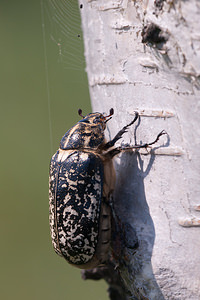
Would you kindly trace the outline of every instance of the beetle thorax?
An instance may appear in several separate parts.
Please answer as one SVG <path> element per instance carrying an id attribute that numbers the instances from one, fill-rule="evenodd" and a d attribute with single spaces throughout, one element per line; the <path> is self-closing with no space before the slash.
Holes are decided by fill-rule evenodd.
<path id="1" fill-rule="evenodd" d="M 88 114 L 83 120 L 79 121 L 76 125 L 66 132 L 66 133 L 63 137 L 60 144 L 60 148 L 64 150 L 77 149 L 93 149 L 93 150 L 101 147 L 101 146 L 105 141 L 104 131 L 106 127 L 102 114 Z"/>

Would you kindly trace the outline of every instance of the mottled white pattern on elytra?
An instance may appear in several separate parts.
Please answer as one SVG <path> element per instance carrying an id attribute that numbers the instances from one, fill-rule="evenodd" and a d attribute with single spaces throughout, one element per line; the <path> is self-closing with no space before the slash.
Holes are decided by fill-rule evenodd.
<path id="1" fill-rule="evenodd" d="M 50 230 L 52 242 L 55 252 L 61 256 L 63 256 L 62 255 L 58 246 L 57 236 L 57 232 L 55 220 L 55 208 L 56 210 L 55 203 L 55 194 L 52 192 L 55 191 L 56 181 L 56 176 L 54 175 L 55 169 L 55 161 L 54 163 L 55 155 L 57 154 L 54 154 L 52 158 L 52 159 L 50 167 L 49 186 L 49 216 Z M 51 186 L 52 184 L 52 188 Z"/>
<path id="2" fill-rule="evenodd" d="M 78 216 L 78 214 L 76 210 L 74 210 L 71 206 L 67 206 L 64 208 L 63 215 L 64 220 L 66 217 L 66 215 L 68 212 L 72 215 Z"/>
<path id="3" fill-rule="evenodd" d="M 57 160 L 58 162 L 62 162 L 66 160 L 67 158 L 71 153 L 71 151 L 66 151 L 59 149 L 59 154 Z"/>
<path id="4" fill-rule="evenodd" d="M 80 155 L 81 160 L 86 161 L 87 161 L 88 157 L 88 153 L 86 152 L 82 152 Z"/>
<path id="5" fill-rule="evenodd" d="M 74 188 L 74 185 L 77 190 L 77 187 L 78 182 L 77 181 L 73 181 L 69 179 L 68 174 L 68 172 L 66 172 L 65 175 L 66 176 L 60 179 L 64 180 L 68 181 L 67 182 L 70 187 L 70 188 Z"/>
<path id="6" fill-rule="evenodd" d="M 79 185 L 85 186 L 85 175 L 77 173 L 76 165 L 80 165 L 77 154 L 73 156 L 73 164 L 70 170 L 66 172 L 62 168 L 62 162 L 68 159 L 69 156 L 74 153 L 74 150 L 63 150 L 59 149 L 58 155 L 55 162 L 53 161 L 51 165 L 51 173 L 50 181 L 56 185 L 57 181 L 62 182 L 59 188 L 59 193 L 67 193 L 55 212 L 56 207 L 55 198 L 59 199 L 55 194 L 50 192 L 50 222 L 52 241 L 55 249 L 57 253 L 61 254 L 71 262 L 75 264 L 86 263 L 91 260 L 95 252 L 97 243 L 98 233 L 97 227 L 91 228 L 88 238 L 81 233 L 86 229 L 82 227 L 87 217 L 88 222 L 94 222 L 94 226 L 97 226 L 96 223 L 99 219 L 100 209 L 100 205 L 99 201 L 101 194 L 101 175 L 99 170 L 91 178 L 92 185 L 90 182 L 85 188 L 85 194 L 83 195 L 83 199 L 80 199 L 78 192 Z M 79 152 L 79 157 L 80 161 L 87 162 L 89 154 L 88 152 Z M 81 204 L 87 213 L 80 214 Z M 55 171 L 55 166 L 59 165 L 56 163 L 61 163 L 59 166 L 59 170 Z M 73 251 L 74 255 L 70 255 L 70 251 Z M 71 205 L 72 196 L 73 192 L 73 202 Z M 76 181 L 76 175 L 77 174 L 78 178 Z M 56 192 L 57 194 L 57 187 L 55 187 Z M 79 180 L 81 176 L 83 180 Z M 55 157 L 55 154 L 52 159 L 52 161 Z M 58 216 L 61 221 L 58 221 Z"/>
<path id="7" fill-rule="evenodd" d="M 98 170 L 95 174 L 95 182 L 96 180 L 99 184 L 101 182 L 101 178 L 100 173 Z"/>

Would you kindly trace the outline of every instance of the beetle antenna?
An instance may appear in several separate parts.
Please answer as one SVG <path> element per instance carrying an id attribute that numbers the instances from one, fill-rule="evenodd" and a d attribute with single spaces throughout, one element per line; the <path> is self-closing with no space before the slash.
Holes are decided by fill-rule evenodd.
<path id="1" fill-rule="evenodd" d="M 106 118 L 105 124 L 106 123 L 111 119 L 113 118 L 111 117 L 114 113 L 114 109 L 112 107 L 110 110 L 110 114 L 104 118 Z M 108 118 L 108 119 L 107 120 L 107 118 Z"/>
<path id="2" fill-rule="evenodd" d="M 108 117 L 114 114 L 114 109 L 112 107 L 110 110 L 110 115 Z"/>
<path id="3" fill-rule="evenodd" d="M 114 109 L 112 107 L 110 110 L 110 114 L 105 117 L 106 118 L 107 118 L 111 117 L 114 113 Z"/>
<path id="4" fill-rule="evenodd" d="M 82 114 L 82 109 L 78 109 L 78 113 L 83 119 L 84 117 Z"/>
<path id="5" fill-rule="evenodd" d="M 111 117 L 107 119 L 104 123 L 106 123 L 111 119 L 113 118 Z"/>

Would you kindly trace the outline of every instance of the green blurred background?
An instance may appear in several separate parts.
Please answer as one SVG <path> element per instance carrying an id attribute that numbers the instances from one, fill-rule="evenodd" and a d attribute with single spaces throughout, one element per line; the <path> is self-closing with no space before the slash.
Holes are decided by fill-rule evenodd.
<path id="1" fill-rule="evenodd" d="M 62 136 L 79 118 L 77 112 L 78 108 L 83 108 L 83 113 L 87 113 L 91 110 L 83 56 L 77 59 L 78 65 L 71 69 L 67 67 L 67 53 L 61 58 L 59 44 L 64 41 L 60 40 L 59 27 L 54 26 L 50 13 L 46 13 L 46 6 L 44 6 L 44 13 L 41 14 L 41 0 L 30 1 L 13 0 L 9 1 L 0 1 L 0 28 L 1 44 L 0 48 L 1 66 L 0 74 L 1 128 L 1 196 L 0 225 L 1 235 L 0 300 L 15 299 L 50 299 L 69 299 L 93 299 L 97 300 L 108 299 L 105 282 L 82 281 L 79 270 L 71 267 L 61 258 L 54 253 L 51 244 L 48 220 L 48 174 L 50 157 L 57 149 Z M 75 45 L 83 55 L 82 35 L 80 29 L 78 33 L 74 31 Z M 77 1 L 71 0 L 72 12 L 71 17 L 79 14 Z M 75 16 L 75 25 L 80 27 L 80 19 Z M 42 31 L 43 18 L 45 22 L 45 40 Z M 45 70 L 45 58 L 47 62 L 48 73 Z M 44 41 L 46 48 L 46 55 L 44 55 Z M 73 45 L 73 38 L 68 39 Z M 49 121 L 49 104 L 50 106 L 50 124 Z M 44 0 L 48 9 L 48 1 Z M 48 78 L 49 89 L 46 83 Z M 68 38 L 65 33 L 66 42 Z M 73 59 L 69 61 L 73 64 Z"/>

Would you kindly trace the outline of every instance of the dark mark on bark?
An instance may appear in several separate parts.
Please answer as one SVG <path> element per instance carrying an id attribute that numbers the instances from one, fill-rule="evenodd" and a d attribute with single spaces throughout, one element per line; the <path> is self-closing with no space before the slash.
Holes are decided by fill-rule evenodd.
<path id="1" fill-rule="evenodd" d="M 165 0 L 154 0 L 154 4 L 155 6 L 158 10 L 162 10 Z"/>
<path id="2" fill-rule="evenodd" d="M 141 34 L 142 38 L 142 43 L 149 43 L 153 45 L 161 44 L 166 43 L 166 42 L 168 39 L 168 37 L 162 30 L 159 26 L 153 23 L 151 23 L 145 26 L 144 27 Z"/>

